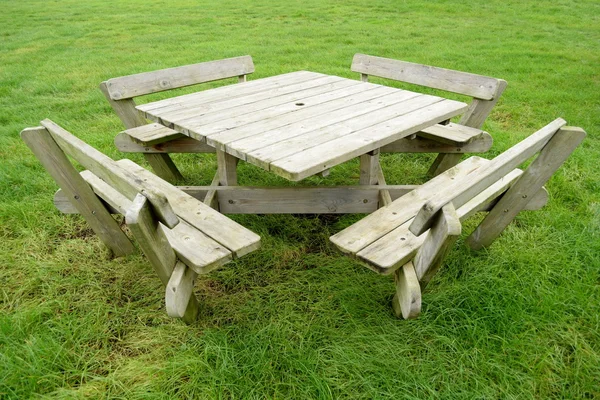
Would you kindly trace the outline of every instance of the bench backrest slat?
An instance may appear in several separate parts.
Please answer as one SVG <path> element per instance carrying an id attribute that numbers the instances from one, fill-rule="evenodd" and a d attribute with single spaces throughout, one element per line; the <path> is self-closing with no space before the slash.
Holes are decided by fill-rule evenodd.
<path id="1" fill-rule="evenodd" d="M 228 78 L 243 76 L 254 72 L 254 65 L 251 56 L 242 56 L 222 60 L 206 62 L 190 65 L 131 75 L 109 79 L 106 83 L 109 96 L 113 100 L 121 100 L 177 88 Z"/>
<path id="2" fill-rule="evenodd" d="M 490 77 L 414 63 L 360 54 L 355 54 L 351 69 L 356 72 L 428 87 L 465 95 L 484 100 L 491 100 L 497 97 L 497 92 L 502 80 Z"/>

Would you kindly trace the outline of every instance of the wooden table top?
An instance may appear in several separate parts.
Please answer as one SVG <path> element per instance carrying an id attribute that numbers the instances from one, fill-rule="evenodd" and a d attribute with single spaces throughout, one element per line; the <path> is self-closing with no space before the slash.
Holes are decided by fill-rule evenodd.
<path id="1" fill-rule="evenodd" d="M 468 104 L 438 97 L 340 77 L 305 71 L 301 71 L 235 84 L 141 105 L 136 107 L 146 118 L 160 123 L 193 138 L 293 181 L 297 181 L 325 170 L 455 116 L 465 111 Z"/>

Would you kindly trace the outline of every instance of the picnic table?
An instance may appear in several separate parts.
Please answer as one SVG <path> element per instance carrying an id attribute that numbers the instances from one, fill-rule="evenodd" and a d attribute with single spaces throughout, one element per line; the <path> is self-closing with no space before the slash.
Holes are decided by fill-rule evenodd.
<path id="1" fill-rule="evenodd" d="M 145 117 L 217 149 L 219 167 L 223 172 L 231 175 L 235 157 L 293 181 L 297 181 L 324 171 L 341 163 L 370 152 L 462 113 L 467 109 L 467 104 L 430 95 L 315 72 L 299 71 L 140 105 L 136 107 Z"/>
<path id="2" fill-rule="evenodd" d="M 521 210 L 537 210 L 547 203 L 548 195 L 543 185 L 585 137 L 583 129 L 568 126 L 560 117 L 490 161 L 476 156 L 458 163 L 465 149 L 489 148 L 491 136 L 479 129 L 507 83 L 499 79 L 358 54 L 351 69 L 361 73 L 361 81 L 309 71 L 300 71 L 246 82 L 254 67 L 249 56 L 111 79 L 101 84 L 102 91 L 128 129 L 120 134 L 116 143 L 132 151 L 142 151 L 157 175 L 126 159 L 114 161 L 48 119 L 22 132 L 21 136 L 62 189 L 55 194 L 55 204 L 63 213 L 81 213 L 114 254 L 125 255 L 135 249 L 110 214 L 121 214 L 164 285 L 167 314 L 192 322 L 198 313 L 198 301 L 192 291 L 197 274 L 204 274 L 260 248 L 260 236 L 225 216 L 230 213 L 371 213 L 329 239 L 338 249 L 374 271 L 395 277 L 396 291 L 392 304 L 397 317 L 414 318 L 421 312 L 421 293 L 443 262 L 445 256 L 461 232 L 461 222 L 477 212 L 489 212 L 467 241 L 475 249 L 490 245 Z M 238 186 L 236 169 L 239 159 L 295 182 L 315 174 L 326 174 L 331 167 L 360 156 L 360 185 L 337 187 L 254 188 Z M 434 165 L 437 176 L 420 186 L 387 185 L 379 160 L 380 149 L 395 151 L 440 151 Z M 196 152 L 216 151 L 217 171 L 210 186 L 175 186 L 156 175 L 181 176 L 167 154 L 174 149 Z M 133 97 L 187 85 L 238 76 L 240 83 L 135 106 Z M 473 96 L 471 104 L 427 94 L 367 82 L 368 75 L 381 76 Z M 78 174 L 67 156 L 87 168 Z M 537 155 L 525 171 L 517 167 Z M 458 124 L 448 123 L 451 118 L 464 113 Z"/>

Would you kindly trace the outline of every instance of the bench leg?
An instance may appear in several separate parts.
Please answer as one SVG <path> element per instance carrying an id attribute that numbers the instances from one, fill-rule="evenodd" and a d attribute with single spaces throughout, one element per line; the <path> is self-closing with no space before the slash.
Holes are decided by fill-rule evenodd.
<path id="1" fill-rule="evenodd" d="M 134 252 L 135 248 L 106 208 L 87 183 L 75 169 L 48 131 L 44 127 L 24 129 L 21 133 L 21 137 L 41 163 L 62 189 L 73 205 L 100 238 L 115 256 L 123 256 Z"/>
<path id="2" fill-rule="evenodd" d="M 412 262 L 409 262 L 402 267 L 396 270 L 394 274 L 396 287 L 396 291 L 392 301 L 392 307 L 397 318 L 411 319 L 415 318 L 421 313 L 421 291 L 414 267 Z"/>
<path id="3" fill-rule="evenodd" d="M 180 180 L 183 180 L 183 176 L 178 169 L 169 155 L 165 153 L 155 153 L 151 154 L 147 153 L 143 153 L 144 157 L 150 165 L 156 174 L 163 179 L 171 183 L 175 183 Z"/>
<path id="4" fill-rule="evenodd" d="M 126 214 L 126 222 L 137 240 L 142 250 L 148 259 L 165 287 L 167 288 L 177 262 L 177 257 L 166 236 L 160 227 L 158 222 L 152 212 L 151 205 L 147 198 L 139 193 L 134 200 L 131 207 Z M 196 298 L 190 291 L 189 302 L 185 305 L 184 322 L 189 323 L 194 321 L 197 315 L 198 309 L 198 302 Z"/>
<path id="5" fill-rule="evenodd" d="M 425 289 L 431 279 L 439 269 L 445 257 L 461 233 L 461 226 L 459 218 L 453 205 L 449 203 L 440 210 L 432 227 L 427 234 L 424 242 L 416 254 L 414 261 L 415 271 L 421 285 L 421 290 Z"/>
<path id="6" fill-rule="evenodd" d="M 573 127 L 563 127 L 556 133 L 544 147 L 536 158 L 521 176 L 516 183 L 509 188 L 467 240 L 470 247 L 477 250 L 490 245 L 536 194 L 541 190 L 543 186 L 574 150 L 579 145 L 586 135 L 582 129 Z"/>

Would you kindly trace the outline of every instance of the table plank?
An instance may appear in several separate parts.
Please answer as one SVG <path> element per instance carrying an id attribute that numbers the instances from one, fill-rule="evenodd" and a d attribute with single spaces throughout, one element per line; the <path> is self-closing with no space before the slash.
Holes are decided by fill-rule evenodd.
<path id="1" fill-rule="evenodd" d="M 285 86 L 309 80 L 321 78 L 328 75 L 306 71 L 295 72 L 229 85 L 179 96 L 144 104 L 137 105 L 136 108 L 143 113 L 155 114 L 170 110 L 170 107 L 185 106 L 189 104 L 196 104 L 199 102 L 209 102 L 227 98 L 241 96 L 262 91 Z"/>
<path id="2" fill-rule="evenodd" d="M 163 122 L 170 123 L 175 127 L 186 127 L 193 124 L 195 130 L 203 133 L 205 130 L 204 126 L 214 123 L 220 124 L 224 121 L 243 120 L 247 117 L 255 118 L 253 116 L 263 111 L 279 106 L 285 105 L 296 108 L 296 103 L 304 99 L 346 88 L 358 84 L 352 81 L 332 78 L 325 78 L 321 85 L 306 88 L 297 92 L 275 97 L 268 93 L 269 97 L 264 99 L 235 107 L 220 110 L 204 112 L 197 109 L 187 110 L 174 117 L 165 116 L 161 118 Z M 238 100 L 244 102 L 245 97 Z M 215 109 L 220 107 L 215 104 Z"/>
<path id="3" fill-rule="evenodd" d="M 209 126 L 204 126 L 201 131 L 207 138 L 207 144 L 224 150 L 227 143 L 260 133 L 266 130 L 277 128 L 340 109 L 393 93 L 394 89 L 377 85 L 373 86 L 367 90 L 361 85 L 355 85 L 302 100 L 303 106 L 298 106 L 294 103 L 290 103 L 264 110 L 242 118 L 225 121 Z"/>
<path id="4" fill-rule="evenodd" d="M 271 163 L 270 170 L 290 180 L 297 181 L 329 168 L 414 133 L 422 129 L 450 118 L 467 109 L 467 104 L 443 99 L 438 102 L 404 115 L 325 143 Z"/>
<path id="5" fill-rule="evenodd" d="M 403 115 L 415 110 L 439 101 L 436 96 L 421 95 L 410 92 L 405 92 L 413 95 L 396 103 L 372 110 L 366 107 L 363 109 L 364 113 L 349 109 L 338 110 L 343 112 L 347 110 L 346 119 L 336 123 L 316 129 L 306 129 L 298 135 L 289 135 L 287 130 L 280 135 L 281 141 L 276 137 L 270 141 L 265 138 L 265 145 L 248 151 L 245 160 L 268 170 L 270 163 L 335 139 Z M 239 149 L 235 142 L 231 144 Z M 365 104 L 361 102 L 358 106 Z"/>
<path id="6" fill-rule="evenodd" d="M 211 102 L 187 103 L 183 106 L 180 104 L 167 109 L 160 109 L 161 114 L 160 118 L 165 122 L 171 122 L 180 121 L 191 117 L 190 115 L 196 118 L 209 113 L 213 113 L 217 111 L 231 109 L 238 106 L 241 111 L 247 108 L 242 106 L 255 103 L 261 101 L 269 100 L 273 101 L 280 100 L 286 96 L 283 95 L 299 96 L 303 96 L 303 92 L 309 89 L 318 87 L 322 90 L 326 90 L 328 84 L 336 82 L 346 82 L 343 78 L 328 76 L 324 76 L 316 79 L 312 79 L 288 85 L 264 89 L 256 92 L 233 97 L 231 96 Z"/>

